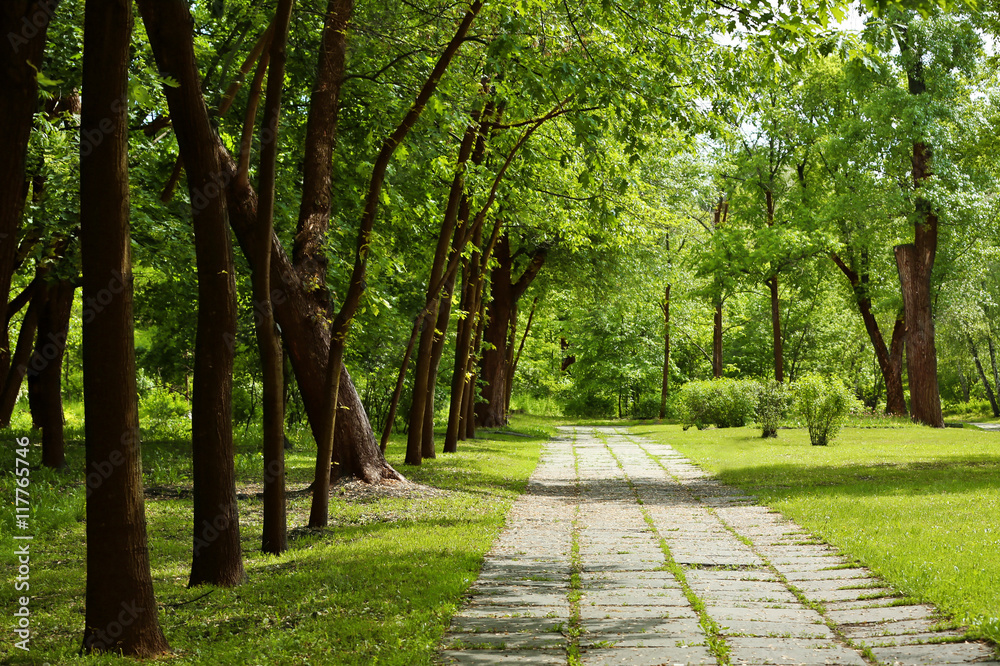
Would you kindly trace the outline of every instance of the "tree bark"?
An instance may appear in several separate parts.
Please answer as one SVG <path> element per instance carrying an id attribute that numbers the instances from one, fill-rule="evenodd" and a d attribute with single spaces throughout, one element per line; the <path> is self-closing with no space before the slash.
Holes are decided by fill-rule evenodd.
<path id="1" fill-rule="evenodd" d="M 667 403 L 669 391 L 670 367 L 670 300 L 671 284 L 668 283 L 665 287 L 665 291 L 663 304 L 664 322 L 664 358 L 661 387 L 661 397 L 658 418 L 661 421 L 665 419 Z"/>
<path id="2" fill-rule="evenodd" d="M 31 300 L 28 305 L 21 322 L 14 354 L 10 361 L 10 366 L 0 394 L 0 427 L 9 427 L 22 382 L 28 371 L 32 353 L 32 344 L 37 328 L 39 313 L 45 297 L 44 289 L 36 283 Z"/>
<path id="3" fill-rule="evenodd" d="M 0 378 L 7 378 L 10 367 L 10 354 L 7 322 L 9 293 L 15 268 L 18 245 L 17 239 L 25 198 L 25 163 L 34 114 L 38 108 L 38 91 L 36 71 L 41 71 L 48 27 L 59 0 L 49 1 L 12 0 L 0 4 L 0 33 L 3 37 L 0 53 L 0 126 L 4 128 L 0 135 L 0 324 L 4 324 L 0 332 Z"/>
<path id="4" fill-rule="evenodd" d="M 534 297 L 526 326 L 519 345 L 517 351 L 513 354 L 510 366 L 511 370 L 508 378 L 506 402 L 508 413 L 509 411 L 512 398 L 513 381 L 521 355 L 531 328 L 539 297 Z M 513 343 L 510 348 L 513 350 Z"/>
<path id="5" fill-rule="evenodd" d="M 234 270 L 226 201 L 217 182 L 221 168 L 207 108 L 200 94 L 199 72 L 193 49 L 184 47 L 193 29 L 193 20 L 184 0 L 138 0 L 159 70 L 179 82 L 181 87 L 163 86 L 186 172 L 194 228 L 198 286 L 198 307 L 192 409 L 194 535 L 190 587 L 205 583 L 226 586 L 240 585 L 244 580 L 235 479 L 231 397 L 236 325 L 236 302 Z M 182 92 L 183 86 L 193 86 L 197 94 Z"/>
<path id="6" fill-rule="evenodd" d="M 784 378 L 783 359 L 783 344 L 780 314 L 780 310 L 778 276 L 774 275 L 767 281 L 769 285 L 771 309 L 772 332 L 775 380 L 781 384 Z"/>
<path id="7" fill-rule="evenodd" d="M 477 426 L 488 427 L 500 427 L 507 424 L 506 399 L 507 376 L 510 370 L 508 363 L 509 330 L 516 304 L 541 269 L 547 257 L 547 249 L 543 247 L 534 251 L 528 265 L 516 282 L 512 281 L 513 258 L 508 237 L 505 232 L 500 238 L 493 253 L 497 263 L 490 276 L 490 288 L 492 299 L 488 307 L 484 339 L 488 346 L 481 355 L 479 374 L 484 381 L 482 392 L 484 401 L 475 406 Z"/>
<path id="8" fill-rule="evenodd" d="M 978 373 L 983 383 L 986 395 L 991 407 L 992 412 L 994 417 L 1000 417 L 1000 406 L 998 406 L 997 398 L 990 384 L 981 362 L 977 348 L 971 335 L 966 333 L 967 341 Z"/>
<path id="9" fill-rule="evenodd" d="M 846 264 L 840 256 L 833 252 L 831 258 L 851 284 L 857 306 L 872 345 L 886 388 L 887 403 L 885 413 L 896 416 L 907 416 L 907 411 L 902 383 L 902 351 L 905 328 L 901 320 L 897 317 L 891 342 L 893 350 L 887 348 L 878 323 L 871 309 L 872 302 L 868 291 L 869 277 L 867 272 L 859 272 Z"/>
<path id="10" fill-rule="evenodd" d="M 906 356 L 911 398 L 911 419 L 936 428 L 944 426 L 937 380 L 937 366 L 934 342 L 934 330 L 930 294 L 930 274 L 929 267 L 915 244 L 907 244 L 894 247 L 904 304 L 906 333 Z"/>
<path id="11" fill-rule="evenodd" d="M 84 306 L 83 316 L 83 350 L 87 493 L 86 512 L 87 569 L 83 650 L 87 653 L 115 653 L 142 658 L 163 654 L 170 648 L 159 626 L 148 553 L 141 465 L 132 308 L 132 283 L 129 226 L 127 90 L 131 27 L 131 4 L 110 0 L 87 0 L 84 19 L 83 104 L 81 122 L 80 200 Z"/>
<path id="12" fill-rule="evenodd" d="M 261 358 L 263 393 L 263 461 L 264 465 L 262 551 L 278 555 L 287 549 L 287 518 L 285 497 L 283 356 L 279 335 L 276 329 L 271 299 L 270 270 L 271 247 L 268 241 L 273 233 L 273 219 L 280 112 L 286 60 L 286 47 L 293 0 L 278 0 L 270 49 L 264 120 L 262 132 L 258 190 L 260 194 L 258 213 L 261 236 L 258 249 L 258 265 L 252 276 L 257 340 Z"/>
<path id="13" fill-rule="evenodd" d="M 713 329 L 713 349 L 712 358 L 713 378 L 721 378 L 723 369 L 723 303 L 721 298 L 717 298 L 715 305 Z"/>
<path id="14" fill-rule="evenodd" d="M 931 279 L 938 241 L 938 217 L 931 204 L 922 194 L 923 186 L 932 175 L 932 148 L 920 140 L 912 144 L 911 173 L 915 197 L 914 243 L 895 246 L 895 254 L 905 309 L 907 362 L 911 399 L 911 419 L 934 427 L 944 427 L 938 384 L 934 326 L 931 293 Z M 922 55 L 918 49 L 911 68 L 907 73 L 909 95 L 917 96 L 926 92 Z M 900 50 L 905 53 L 913 51 L 909 33 L 904 29 L 899 40 Z"/>
<path id="15" fill-rule="evenodd" d="M 35 352 L 28 375 L 29 384 L 36 383 L 37 397 L 43 408 L 38 416 L 38 424 L 42 431 L 42 465 L 59 470 L 65 467 L 64 418 L 61 393 L 62 367 L 73 301 L 76 288 L 71 280 L 59 280 L 48 287 L 46 300 L 39 313 L 38 330 Z"/>

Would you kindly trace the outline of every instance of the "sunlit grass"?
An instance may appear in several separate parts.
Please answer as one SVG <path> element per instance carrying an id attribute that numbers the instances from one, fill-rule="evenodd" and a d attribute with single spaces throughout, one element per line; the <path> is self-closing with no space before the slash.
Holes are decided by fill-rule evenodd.
<path id="1" fill-rule="evenodd" d="M 278 557 L 260 554 L 262 503 L 251 491 L 239 502 L 247 583 L 236 589 L 186 588 L 192 548 L 190 499 L 165 492 L 190 488 L 190 442 L 147 438 L 142 449 L 147 487 L 155 486 L 162 494 L 146 501 L 152 570 L 162 626 L 174 653 L 169 663 L 209 664 L 429 664 L 450 618 L 477 574 L 484 554 L 500 530 L 512 501 L 523 491 L 550 426 L 515 420 L 511 428 L 522 435 L 480 433 L 482 438 L 461 443 L 458 454 L 441 454 L 417 467 L 403 466 L 404 440 L 393 440 L 386 457 L 410 480 L 448 492 L 408 499 L 384 497 L 354 501 L 333 493 L 330 509 L 330 528 L 318 533 L 304 529 L 311 499 L 305 493 L 289 498 L 290 550 Z M 7 641 L 0 645 L 0 662 L 20 664 L 61 663 L 100 664 L 121 662 L 113 657 L 82 657 L 76 654 L 82 641 L 85 543 L 81 432 L 68 446 L 69 473 L 32 469 L 33 532 L 31 581 L 33 636 L 30 653 L 24 655 Z M 14 608 L 11 502 L 12 453 L 5 446 L 0 487 L 4 500 L 2 560 L 9 574 L 0 593 L 0 606 Z M 238 445 L 237 484 L 242 493 L 259 481 L 262 464 L 251 437 Z M 287 456 L 290 489 L 303 489 L 311 479 L 314 462 L 310 445 L 300 441 Z M 31 454 L 36 465 L 41 453 L 36 445 Z M 3 431 L 5 441 L 15 433 Z"/>
<path id="2" fill-rule="evenodd" d="M 1000 434 L 968 429 L 938 429 L 915 427 L 895 429 L 845 428 L 830 447 L 812 447 L 804 430 L 780 430 L 777 440 L 762 440 L 754 428 L 682 431 L 678 426 L 638 426 L 633 432 L 667 443 L 727 483 L 743 489 L 870 568 L 903 593 L 935 605 L 955 621 L 970 628 L 971 635 L 1000 642 L 1000 482 Z"/>

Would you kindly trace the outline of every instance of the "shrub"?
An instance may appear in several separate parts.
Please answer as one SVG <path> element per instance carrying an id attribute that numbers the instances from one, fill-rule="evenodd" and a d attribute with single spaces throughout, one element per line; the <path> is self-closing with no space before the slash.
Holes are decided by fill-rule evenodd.
<path id="1" fill-rule="evenodd" d="M 615 401 L 609 397 L 592 393 L 577 393 L 565 404 L 564 411 L 565 416 L 584 418 L 608 418 L 615 415 Z"/>
<path id="2" fill-rule="evenodd" d="M 817 374 L 810 374 L 797 381 L 794 385 L 796 411 L 806 420 L 811 442 L 813 446 L 825 446 L 834 439 L 848 413 L 856 401 L 854 397 L 838 379 L 829 379 Z"/>
<path id="3" fill-rule="evenodd" d="M 694 381 L 686 383 L 681 389 L 678 400 L 678 415 L 685 430 L 692 425 L 702 429 L 713 423 L 720 428 L 744 426 L 753 416 L 756 404 L 757 389 L 754 382 L 722 378 L 709 381 Z"/>
<path id="4" fill-rule="evenodd" d="M 771 379 L 761 381 L 758 387 L 756 417 L 762 431 L 762 438 L 777 437 L 777 429 L 787 412 L 789 399 L 788 390 L 784 384 Z"/>
<path id="5" fill-rule="evenodd" d="M 185 426 L 189 425 L 187 418 L 191 408 L 187 400 L 181 395 L 161 387 L 155 387 L 147 390 L 140 400 L 139 405 L 141 421 L 145 427 L 158 428 L 171 425 L 175 425 L 178 420 L 183 419 Z"/>

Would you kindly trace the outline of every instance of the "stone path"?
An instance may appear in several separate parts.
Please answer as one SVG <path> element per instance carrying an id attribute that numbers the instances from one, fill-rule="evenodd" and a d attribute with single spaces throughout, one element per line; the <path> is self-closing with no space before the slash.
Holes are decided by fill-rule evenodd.
<path id="1" fill-rule="evenodd" d="M 865 569 L 853 568 L 833 549 L 735 489 L 718 484 L 669 446 L 630 436 L 614 428 L 564 428 L 562 437 L 548 444 L 525 494 L 513 506 L 506 528 L 491 551 L 463 609 L 453 619 L 438 661 L 443 664 L 586 664 L 591 665 L 772 664 L 843 665 L 886 664 L 999 664 L 988 644 L 961 641 L 961 632 L 941 630 L 934 608 L 907 603 Z"/>

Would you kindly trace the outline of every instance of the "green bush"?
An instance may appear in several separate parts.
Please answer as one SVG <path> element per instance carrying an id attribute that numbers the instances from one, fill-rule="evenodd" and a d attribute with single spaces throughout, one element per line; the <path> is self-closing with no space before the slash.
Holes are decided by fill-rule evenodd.
<path id="1" fill-rule="evenodd" d="M 694 424 L 700 430 L 712 424 L 720 428 L 744 426 L 753 417 L 756 405 L 758 389 L 755 382 L 722 378 L 709 381 L 694 381 L 686 383 L 681 389 L 678 401 L 678 415 L 685 430 Z"/>
<path id="2" fill-rule="evenodd" d="M 615 415 L 616 409 L 614 400 L 610 397 L 591 393 L 578 393 L 567 402 L 564 408 L 565 415 L 570 417 L 589 418 L 609 418 Z"/>
<path id="3" fill-rule="evenodd" d="M 141 422 L 144 427 L 157 429 L 189 426 L 188 415 L 191 409 L 190 403 L 181 395 L 161 386 L 146 390 L 145 395 L 141 396 L 139 404 Z M 183 419 L 183 424 L 179 423 Z"/>
<path id="4" fill-rule="evenodd" d="M 796 410 L 806 421 L 812 446 L 825 446 L 834 439 L 847 415 L 857 400 L 839 379 L 826 378 L 817 374 L 809 374 L 796 382 L 793 386 Z"/>
<path id="5" fill-rule="evenodd" d="M 777 429 L 787 412 L 789 399 L 787 386 L 773 379 L 767 379 L 760 382 L 757 395 L 756 419 L 762 430 L 762 438 L 777 437 Z"/>

